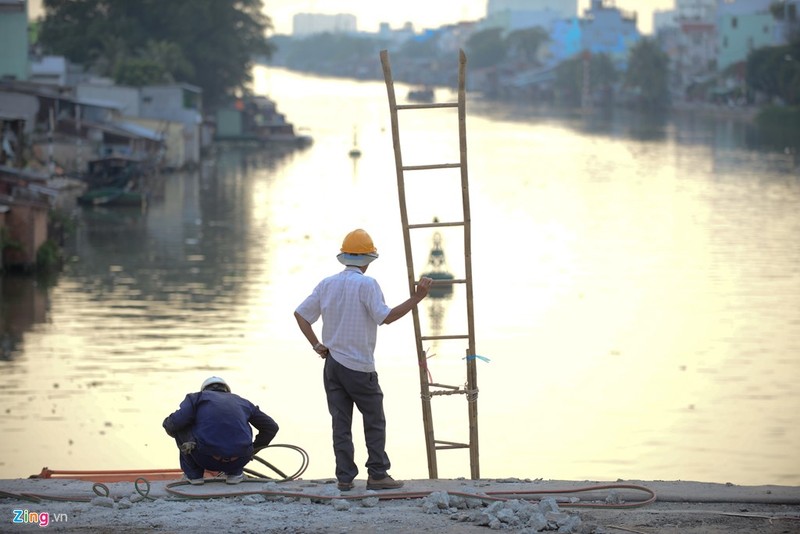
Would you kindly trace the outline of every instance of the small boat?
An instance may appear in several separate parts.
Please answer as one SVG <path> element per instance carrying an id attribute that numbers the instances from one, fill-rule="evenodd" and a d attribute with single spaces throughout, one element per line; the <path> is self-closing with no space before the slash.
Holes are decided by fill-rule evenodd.
<path id="1" fill-rule="evenodd" d="M 407 97 L 408 101 L 412 101 L 428 103 L 433 102 L 434 98 L 434 91 L 431 87 L 427 87 L 413 89 L 409 90 Z"/>
<path id="2" fill-rule="evenodd" d="M 422 274 L 422 276 L 430 278 L 436 281 L 447 281 L 454 280 L 454 275 L 447 270 L 444 252 L 441 246 L 442 238 L 440 232 L 435 232 L 433 236 L 433 245 L 429 255 L 428 264 L 430 269 Z M 434 284 L 429 291 L 430 298 L 443 298 L 453 294 L 453 284 Z"/>
<path id="3" fill-rule="evenodd" d="M 357 134 L 356 129 L 354 126 L 353 137 L 353 145 L 351 149 L 348 154 L 351 158 L 355 159 L 360 157 L 362 153 L 357 144 Z"/>
<path id="4" fill-rule="evenodd" d="M 218 109 L 216 113 L 216 123 L 215 140 L 233 142 L 254 142 L 269 146 L 292 146 L 302 148 L 309 146 L 313 143 L 312 135 L 295 130 L 294 125 L 286 119 L 286 116 L 278 111 L 276 102 L 265 96 L 257 95 L 239 99 L 230 107 Z"/>
<path id="5" fill-rule="evenodd" d="M 88 190 L 87 192 L 77 198 L 78 203 L 85 206 L 141 206 L 145 201 L 145 196 L 142 192 L 128 190 L 124 188 L 116 187 L 101 187 Z"/>

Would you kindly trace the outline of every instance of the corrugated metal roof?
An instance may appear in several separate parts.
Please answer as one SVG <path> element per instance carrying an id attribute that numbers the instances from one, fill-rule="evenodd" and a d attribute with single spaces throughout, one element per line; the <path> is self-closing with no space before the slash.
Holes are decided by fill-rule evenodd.
<path id="1" fill-rule="evenodd" d="M 115 122 L 114 125 L 123 130 L 141 137 L 157 141 L 163 140 L 163 134 L 135 123 L 127 122 Z"/>
<path id="2" fill-rule="evenodd" d="M 76 98 L 71 100 L 75 103 L 81 105 L 105 108 L 110 109 L 121 110 L 125 108 L 123 104 L 117 101 L 89 98 L 85 98 Z"/>

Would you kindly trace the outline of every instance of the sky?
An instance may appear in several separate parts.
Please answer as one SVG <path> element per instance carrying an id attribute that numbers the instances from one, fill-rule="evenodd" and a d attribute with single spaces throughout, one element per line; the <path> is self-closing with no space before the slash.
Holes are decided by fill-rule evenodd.
<path id="1" fill-rule="evenodd" d="M 399 28 L 409 21 L 413 23 L 417 31 L 427 28 L 434 28 L 464 20 L 476 20 L 485 17 L 487 0 L 404 0 L 397 2 L 380 2 L 373 0 L 263 0 L 266 14 L 272 19 L 276 34 L 291 34 L 293 15 L 297 13 L 318 13 L 329 14 L 348 13 L 357 16 L 357 23 L 359 31 L 376 32 L 381 22 L 389 22 L 392 28 Z M 615 5 L 624 11 L 636 11 L 638 15 L 638 29 L 645 34 L 652 34 L 652 13 L 656 10 L 666 10 L 674 8 L 675 0 L 616 0 Z M 42 15 L 41 0 L 29 0 L 29 12 L 32 19 Z M 590 6 L 591 0 L 579 0 L 578 7 L 580 15 Z"/>
<path id="2" fill-rule="evenodd" d="M 412 21 L 417 32 L 425 28 L 434 28 L 464 20 L 477 20 L 485 16 L 487 0 L 404 0 L 397 2 L 377 2 L 373 0 L 264 0 L 266 13 L 271 17 L 277 34 L 291 34 L 292 18 L 295 13 L 321 13 L 328 14 L 349 13 L 357 16 L 357 24 L 360 31 L 376 32 L 381 22 L 389 22 L 392 28 L 398 28 L 408 21 Z M 615 5 L 623 11 L 638 13 L 638 29 L 643 33 L 648 34 L 652 32 L 652 11 L 674 9 L 675 0 L 616 0 Z M 592 0 L 578 0 L 579 15 L 590 7 Z"/>

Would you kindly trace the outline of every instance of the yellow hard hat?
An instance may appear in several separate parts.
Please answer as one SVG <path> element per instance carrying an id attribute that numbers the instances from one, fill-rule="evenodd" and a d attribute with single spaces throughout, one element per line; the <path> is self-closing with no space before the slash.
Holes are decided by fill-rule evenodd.
<path id="1" fill-rule="evenodd" d="M 342 242 L 341 252 L 337 257 L 341 263 L 345 265 L 364 266 L 378 258 L 377 250 L 373 243 L 372 239 L 366 231 L 362 229 L 356 229 L 347 234 Z"/>

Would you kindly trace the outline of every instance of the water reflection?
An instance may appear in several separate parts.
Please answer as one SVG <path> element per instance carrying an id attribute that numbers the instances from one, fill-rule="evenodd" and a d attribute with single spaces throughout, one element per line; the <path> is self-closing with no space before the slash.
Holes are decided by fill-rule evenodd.
<path id="1" fill-rule="evenodd" d="M 25 333 L 33 328 L 37 323 L 43 323 L 47 320 L 48 302 L 48 289 L 46 284 L 42 284 L 34 277 L 10 274 L 0 276 L 0 360 L 11 360 L 17 358 L 21 353 Z"/>
<path id="2" fill-rule="evenodd" d="M 692 120 L 646 125 L 599 117 L 522 119 L 523 111 L 475 102 L 468 120 L 477 352 L 492 359 L 479 362 L 482 475 L 614 480 L 618 478 L 694 479 L 738 483 L 800 483 L 796 452 L 800 446 L 800 360 L 800 181 L 784 153 L 750 149 L 739 125 Z M 1 319 L 7 342 L 0 368 L 1 431 L 0 476 L 26 476 L 46 465 L 59 469 L 156 468 L 174 465 L 174 443 L 161 431 L 160 420 L 175 409 L 172 392 L 190 392 L 209 374 L 219 374 L 277 418 L 282 429 L 278 440 L 307 448 L 311 459 L 307 477 L 332 476 L 329 425 L 318 363 L 297 331 L 291 312 L 319 279 L 335 270 L 341 236 L 358 225 L 369 229 L 382 255 L 370 268 L 391 304 L 409 295 L 383 84 L 325 80 L 282 72 L 272 74 L 275 97 L 295 124 L 313 126 L 315 144 L 302 151 L 241 150 L 225 146 L 201 169 L 171 176 L 147 211 L 87 209 L 75 234 L 71 259 L 52 287 L 26 279 L 3 278 Z M 377 359 L 385 393 L 393 474 L 403 478 L 426 476 L 421 418 L 418 407 L 419 371 L 410 320 L 380 331 Z M 459 285 L 443 298 L 428 298 L 420 309 L 424 332 L 466 332 L 464 287 Z M 414 196 L 415 221 L 460 220 L 459 213 L 448 213 L 449 175 L 424 182 Z M 463 342 L 444 341 L 430 346 L 428 368 L 437 383 L 458 384 L 464 381 Z M 440 140 L 452 137 L 453 121 L 435 115 L 408 151 L 423 162 L 441 161 Z M 437 405 L 437 433 L 444 439 L 466 443 L 463 401 L 448 399 Z M 440 246 L 453 277 L 462 279 L 463 238 L 442 228 Z M 441 476 L 465 476 L 469 459 L 457 452 L 439 458 Z M 434 243 L 433 231 L 411 244 L 419 272 L 424 272 Z M 359 166 L 348 157 L 354 121 L 359 125 Z"/>

